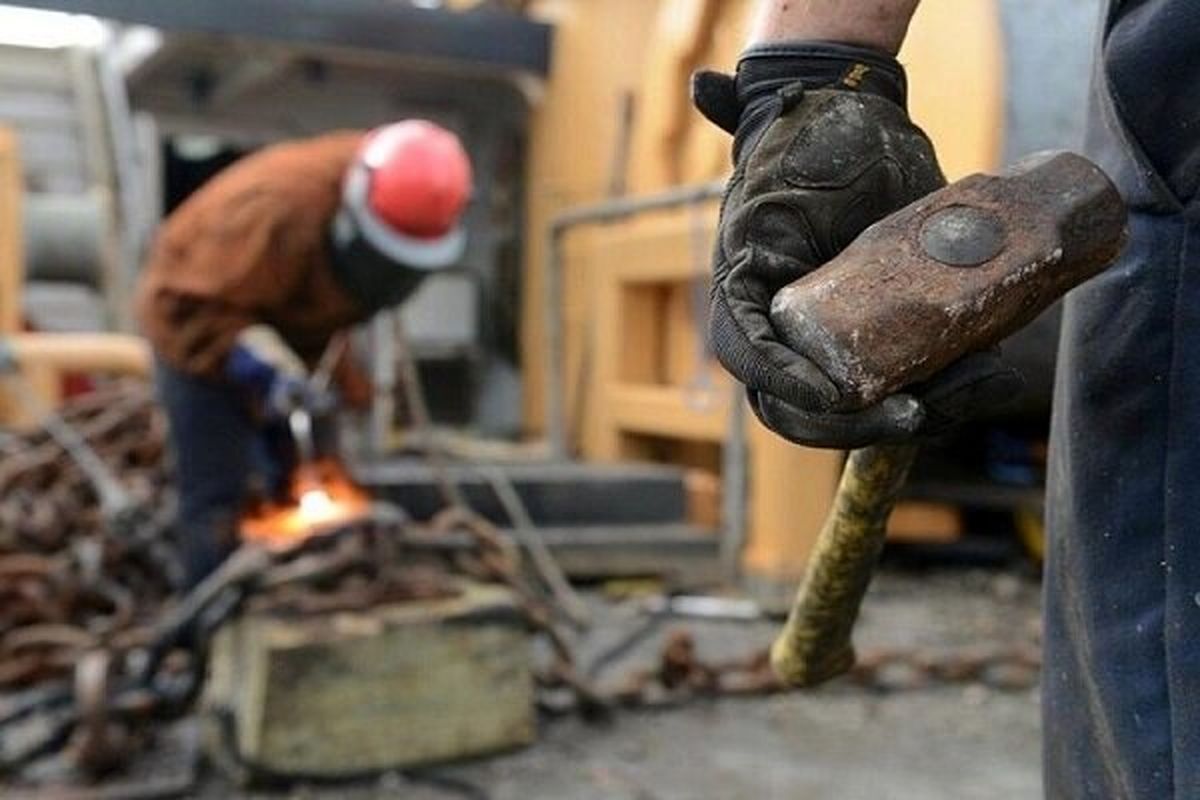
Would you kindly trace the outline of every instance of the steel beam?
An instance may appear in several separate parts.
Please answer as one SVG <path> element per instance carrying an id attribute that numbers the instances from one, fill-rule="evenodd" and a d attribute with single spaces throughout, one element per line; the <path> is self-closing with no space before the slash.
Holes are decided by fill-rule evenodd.
<path id="1" fill-rule="evenodd" d="M 514 13 L 492 10 L 458 12 L 421 8 L 400 2 L 382 3 L 377 0 L 206 0 L 199 2 L 128 0 L 13 0 L 12 5 L 93 15 L 122 22 L 147 25 L 170 32 L 224 35 L 305 44 L 341 47 L 465 63 L 545 75 L 549 69 L 551 26 Z"/>

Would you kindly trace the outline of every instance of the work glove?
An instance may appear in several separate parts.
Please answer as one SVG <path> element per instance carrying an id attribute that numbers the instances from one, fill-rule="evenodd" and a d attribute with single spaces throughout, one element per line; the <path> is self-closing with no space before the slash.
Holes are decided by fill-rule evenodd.
<path id="1" fill-rule="evenodd" d="M 295 409 L 304 408 L 315 414 L 327 409 L 332 402 L 327 393 L 312 389 L 308 380 L 308 371 L 301 359 L 287 344 L 273 327 L 266 325 L 255 325 L 246 328 L 239 334 L 227 360 L 225 372 L 228 379 L 255 398 L 257 408 L 267 421 L 283 420 Z"/>
<path id="2" fill-rule="evenodd" d="M 831 259 L 872 223 L 940 187 L 944 181 L 929 138 L 907 117 L 905 72 L 893 57 L 872 49 L 826 42 L 794 42 L 754 46 L 743 53 L 735 77 L 705 70 L 692 77 L 693 102 L 706 118 L 733 135 L 734 169 L 722 204 L 711 291 L 710 338 L 717 359 L 746 387 L 751 408 L 767 427 L 793 442 L 816 447 L 848 448 L 938 434 L 960 421 L 1008 399 L 1020 389 L 1022 379 L 992 352 L 969 355 L 924 384 L 910 387 L 868 408 L 854 407 L 816 365 L 780 342 L 768 314 L 774 293 Z"/>

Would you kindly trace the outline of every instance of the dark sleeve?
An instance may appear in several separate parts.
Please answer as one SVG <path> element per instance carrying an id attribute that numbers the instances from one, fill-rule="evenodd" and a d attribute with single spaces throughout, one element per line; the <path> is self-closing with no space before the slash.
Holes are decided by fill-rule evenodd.
<path id="1" fill-rule="evenodd" d="M 1114 3 L 1102 53 L 1115 104 L 1125 125 L 1142 149 L 1147 159 L 1182 203 L 1194 197 L 1200 184 L 1200 3 L 1195 0 L 1143 0 L 1139 2 Z"/>

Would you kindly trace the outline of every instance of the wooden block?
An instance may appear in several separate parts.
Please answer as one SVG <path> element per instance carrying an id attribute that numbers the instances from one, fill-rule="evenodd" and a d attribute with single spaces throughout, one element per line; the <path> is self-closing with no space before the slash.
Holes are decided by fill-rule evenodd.
<path id="1" fill-rule="evenodd" d="M 586 381 L 587 391 L 586 402 L 579 405 L 582 418 L 574 420 L 576 427 L 581 430 L 582 450 L 587 459 L 602 461 L 615 461 L 622 457 L 620 435 L 613 421 L 607 395 L 608 386 L 615 382 L 621 369 L 620 356 L 624 334 L 622 323 L 621 286 L 608 274 L 603 273 L 596 276 L 594 304 L 595 312 L 595 326 L 591 343 L 591 359 L 590 380 Z"/>
<path id="2" fill-rule="evenodd" d="M 670 294 L 662 287 L 657 285 L 620 286 L 618 297 L 620 305 L 617 320 L 620 326 L 611 339 L 598 343 L 602 346 L 618 346 L 616 380 L 633 383 L 660 383 L 665 373 L 664 311 Z"/>
<path id="3" fill-rule="evenodd" d="M 17 375 L 0 375 L 0 426 L 18 431 L 33 431 L 41 425 L 45 411 L 57 408 L 62 400 L 62 376 L 52 369 L 36 365 L 32 367 L 23 367 Z M 23 382 L 23 387 L 16 384 L 18 380 Z M 32 408 L 27 401 L 31 399 L 33 403 Z"/>
<path id="4" fill-rule="evenodd" d="M 743 570 L 752 585 L 762 586 L 776 584 L 790 593 L 803 572 L 809 556 L 832 502 L 840 476 L 844 455 L 838 451 L 807 448 L 796 446 L 770 432 L 747 412 L 750 453 L 749 530 L 743 557 Z"/>
<path id="5" fill-rule="evenodd" d="M 610 389 L 609 398 L 614 424 L 620 431 L 714 442 L 722 442 L 727 434 L 729 417 L 728 394 L 723 392 L 714 396 L 708 407 L 695 407 L 689 404 L 687 395 L 683 387 L 619 384 Z"/>
<path id="6" fill-rule="evenodd" d="M 666 299 L 664 314 L 664 369 L 666 382 L 677 385 L 693 384 L 710 378 L 715 362 L 708 353 L 706 345 L 708 318 L 708 282 L 705 277 L 702 282 L 693 281 L 672 285 Z"/>
<path id="7" fill-rule="evenodd" d="M 144 339 L 132 335 L 97 333 L 18 333 L 6 337 L 26 387 L 37 400 L 38 409 L 26 408 L 13 377 L 0 376 L 0 425 L 21 429 L 30 429 L 41 422 L 42 409 L 55 409 L 61 401 L 63 376 L 71 373 L 90 374 L 97 373 L 127 375 L 149 378 L 153 362 L 149 345 Z"/>
<path id="8" fill-rule="evenodd" d="M 149 378 L 153 368 L 153 358 L 149 343 L 140 336 L 104 333 L 22 333 L 12 337 L 8 343 L 16 360 L 22 369 L 48 369 L 60 373 L 107 373 Z"/>
<path id="9" fill-rule="evenodd" d="M 609 225 L 598 232 L 595 240 L 597 268 L 611 270 L 625 283 L 644 283 L 689 282 L 698 276 L 706 276 L 711 268 L 710 259 L 719 206 L 715 199 L 701 205 L 672 211 L 651 213 L 620 223 Z"/>
<path id="10" fill-rule="evenodd" d="M 24 267 L 22 213 L 21 209 L 23 184 L 16 135 L 8 128 L 0 127 L 0 334 L 11 334 L 21 330 L 21 302 Z"/>
<path id="11" fill-rule="evenodd" d="M 690 524 L 709 529 L 717 529 L 721 523 L 721 483 L 719 475 L 711 471 L 699 469 L 688 469 L 684 477 L 687 502 L 687 520 Z"/>
<path id="12" fill-rule="evenodd" d="M 288 618 L 251 614 L 229 623 L 218 632 L 210 659 L 210 679 L 203 704 L 210 750 L 216 763 L 241 762 L 275 775 L 334 777 L 468 757 L 529 744 L 536 738 L 530 643 L 510 592 L 500 587 L 468 583 L 462 596 L 446 600 L 406 603 L 359 612 Z"/>
<path id="13" fill-rule="evenodd" d="M 958 508 L 949 504 L 913 501 L 902 501 L 895 507 L 889 520 L 887 535 L 889 539 L 899 541 L 943 543 L 956 541 L 962 534 L 962 519 Z"/>
<path id="14" fill-rule="evenodd" d="M 593 290 L 591 284 L 593 280 L 590 237 L 596 231 L 587 229 L 577 229 L 563 241 L 565 270 L 562 277 L 564 294 L 562 351 L 564 359 L 563 398 L 570 422 L 577 422 L 576 417 L 586 411 L 591 354 L 591 328 L 595 325 L 589 305 Z"/>

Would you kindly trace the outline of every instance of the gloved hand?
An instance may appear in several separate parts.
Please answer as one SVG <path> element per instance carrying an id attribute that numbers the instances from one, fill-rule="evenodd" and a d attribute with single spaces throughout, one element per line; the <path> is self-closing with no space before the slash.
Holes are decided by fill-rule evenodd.
<path id="1" fill-rule="evenodd" d="M 309 386 L 307 370 L 303 362 L 274 329 L 266 325 L 255 325 L 244 329 L 239 335 L 226 363 L 226 374 L 229 379 L 255 397 L 264 416 L 268 419 L 283 419 L 296 408 L 303 407 L 315 412 L 329 400 L 318 396 Z"/>
<path id="2" fill-rule="evenodd" d="M 753 46 L 742 55 L 736 76 L 704 71 L 693 76 L 694 105 L 711 121 L 733 135 L 734 170 L 722 206 L 711 293 L 710 336 L 717 359 L 746 387 L 751 406 L 763 424 L 791 441 L 817 447 L 846 448 L 935 434 L 973 414 L 1009 399 L 1021 387 L 1021 378 L 992 352 L 970 355 L 929 381 L 867 408 L 854 408 L 815 365 L 778 341 L 769 319 L 770 301 L 779 289 L 831 259 L 870 224 L 934 190 L 944 183 L 931 143 L 907 115 L 905 73 L 894 57 L 872 49 L 825 42 L 795 42 Z"/>

